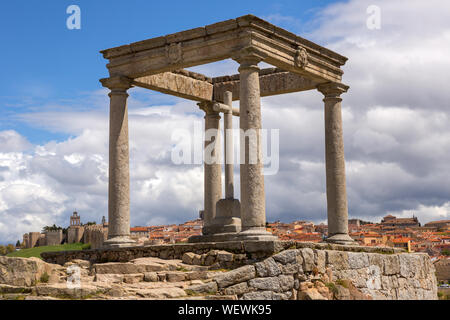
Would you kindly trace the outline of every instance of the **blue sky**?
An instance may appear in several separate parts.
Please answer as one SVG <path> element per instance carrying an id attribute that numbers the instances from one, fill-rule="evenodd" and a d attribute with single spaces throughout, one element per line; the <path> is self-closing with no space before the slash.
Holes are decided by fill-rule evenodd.
<path id="1" fill-rule="evenodd" d="M 24 232 L 39 231 L 45 224 L 67 226 L 72 211 L 77 209 L 83 222 L 100 220 L 107 215 L 108 165 L 108 90 L 101 87 L 98 80 L 107 76 L 106 62 L 98 51 L 108 48 L 205 25 L 251 13 L 348 57 L 342 81 L 351 88 L 343 97 L 343 120 L 349 217 L 378 222 L 386 213 L 402 217 L 417 216 L 422 223 L 450 217 L 450 113 L 448 108 L 450 75 L 446 70 L 450 70 L 450 1 L 430 0 L 266 1 L 74 1 L 16 1 L 2 2 L 0 14 L 1 61 L 0 96 L 0 243 L 16 242 Z M 196 218 L 203 207 L 203 166 L 197 165 L 175 166 L 170 157 L 174 143 L 171 134 L 178 129 L 191 130 L 196 123 L 201 126 L 203 114 L 193 102 L 134 87 L 130 92 L 129 105 L 131 222 L 132 226 L 179 223 Z M 326 222 L 323 96 L 315 90 L 262 98 L 262 124 L 265 129 L 280 129 L 280 161 L 278 174 L 265 177 L 267 220 Z M 195 69 L 208 75 L 237 73 L 237 64 L 230 60 Z M 67 7 L 73 3 L 81 7 L 81 30 L 67 30 Z M 367 27 L 367 8 L 375 2 L 381 13 L 381 27 L 375 30 Z M 239 197 L 239 176 L 235 168 L 236 196 Z"/>
<path id="2" fill-rule="evenodd" d="M 26 111 L 33 111 L 49 104 L 63 103 L 81 96 L 85 93 L 101 87 L 98 79 L 107 76 L 106 63 L 99 51 L 103 49 L 213 23 L 251 13 L 260 16 L 278 15 L 285 16 L 294 15 L 298 20 L 292 26 L 292 21 L 288 19 L 283 23 L 298 30 L 292 30 L 296 33 L 308 28 L 308 22 L 319 9 L 333 1 L 325 0 L 276 2 L 272 1 L 176 1 L 170 1 L 170 8 L 165 1 L 146 1 L 142 0 L 120 1 L 91 0 L 87 1 L 64 1 L 60 0 L 32 1 L 17 0 L 3 3 L 0 15 L 0 29 L 3 49 L 0 53 L 0 59 L 5 62 L 2 66 L 2 75 L 8 75 L 0 78 L 0 106 L 5 117 L 0 121 L 0 130 L 13 129 L 26 137 L 33 143 L 40 143 L 67 138 L 67 135 L 60 132 L 51 132 L 35 126 L 31 127 L 15 119 L 14 115 Z M 66 28 L 67 6 L 77 4 L 81 9 L 81 30 L 70 30 Z"/>

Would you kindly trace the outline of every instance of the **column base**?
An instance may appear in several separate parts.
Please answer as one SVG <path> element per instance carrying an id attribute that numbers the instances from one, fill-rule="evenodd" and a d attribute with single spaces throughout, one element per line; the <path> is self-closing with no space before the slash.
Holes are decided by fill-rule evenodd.
<path id="1" fill-rule="evenodd" d="M 237 240 L 248 240 L 267 241 L 271 241 L 278 240 L 278 237 L 274 236 L 273 234 L 269 232 L 263 227 L 252 227 L 238 233 L 237 236 Z"/>
<path id="2" fill-rule="evenodd" d="M 207 235 L 212 235 L 226 233 L 237 233 L 241 231 L 240 220 L 239 218 L 233 218 L 231 219 L 223 219 L 224 223 L 220 224 L 220 220 L 218 218 L 217 224 L 209 226 L 204 230 L 204 234 Z"/>
<path id="3" fill-rule="evenodd" d="M 127 236 L 116 236 L 118 237 L 114 237 L 105 241 L 104 240 L 103 247 L 106 248 L 115 248 L 128 247 L 132 247 L 136 245 L 136 241 L 133 240 Z"/>
<path id="4" fill-rule="evenodd" d="M 358 243 L 354 240 L 347 234 L 335 234 L 325 239 L 325 242 L 330 243 L 332 243 L 344 245 L 358 245 Z"/>

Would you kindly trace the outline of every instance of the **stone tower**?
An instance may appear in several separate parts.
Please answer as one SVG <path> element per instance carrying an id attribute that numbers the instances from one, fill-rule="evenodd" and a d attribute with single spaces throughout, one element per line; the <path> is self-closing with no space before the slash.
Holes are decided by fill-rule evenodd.
<path id="1" fill-rule="evenodd" d="M 74 214 L 70 217 L 70 226 L 81 226 L 81 222 L 80 217 L 76 211 L 72 213 Z"/>
<path id="2" fill-rule="evenodd" d="M 81 219 L 77 212 L 75 211 L 70 218 L 70 225 L 68 229 L 67 239 L 68 243 L 76 243 L 80 242 L 83 237 L 84 229 L 84 228 L 81 224 Z"/>

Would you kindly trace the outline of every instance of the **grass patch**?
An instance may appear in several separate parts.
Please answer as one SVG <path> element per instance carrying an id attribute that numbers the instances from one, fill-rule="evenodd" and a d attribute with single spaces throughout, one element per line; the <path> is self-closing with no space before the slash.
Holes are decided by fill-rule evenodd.
<path id="1" fill-rule="evenodd" d="M 49 279 L 49 276 L 47 272 L 45 272 L 41 275 L 40 280 L 40 282 L 43 283 L 48 283 Z"/>
<path id="2" fill-rule="evenodd" d="M 210 272 L 227 272 L 232 270 L 230 269 L 226 269 L 223 268 L 219 269 L 215 269 L 207 270 Z"/>
<path id="3" fill-rule="evenodd" d="M 340 285 L 345 288 L 348 288 L 348 284 L 343 280 L 342 279 L 338 279 L 337 281 L 336 279 L 336 284 Z"/>
<path id="4" fill-rule="evenodd" d="M 338 290 L 335 284 L 331 282 L 325 284 L 333 294 L 337 294 Z"/>
<path id="5" fill-rule="evenodd" d="M 191 271 L 187 269 L 184 267 L 180 266 L 176 268 L 176 271 L 187 272 Z"/>
<path id="6" fill-rule="evenodd" d="M 199 296 L 202 295 L 190 289 L 185 289 L 186 294 L 189 296 Z"/>
<path id="7" fill-rule="evenodd" d="M 43 252 L 54 252 L 61 251 L 82 250 L 83 245 L 85 244 L 80 243 L 77 243 L 73 244 L 68 244 L 52 246 L 45 246 L 26 249 L 24 249 L 7 254 L 7 257 L 21 257 L 25 258 L 36 257 L 42 259 L 41 254 Z"/>

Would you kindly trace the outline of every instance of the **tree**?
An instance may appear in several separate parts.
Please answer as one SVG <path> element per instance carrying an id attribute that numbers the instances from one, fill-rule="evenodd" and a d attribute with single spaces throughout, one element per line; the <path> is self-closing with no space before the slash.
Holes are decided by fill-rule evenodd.
<path id="1" fill-rule="evenodd" d="M 6 252 L 6 247 L 2 245 L 0 245 L 0 255 L 6 255 L 7 251 Z"/>
<path id="2" fill-rule="evenodd" d="M 19 239 L 16 243 L 16 248 L 20 248 L 21 247 L 21 243 Z"/>
<path id="3" fill-rule="evenodd" d="M 47 226 L 43 227 L 42 232 L 43 233 L 45 233 L 49 231 L 56 231 L 61 230 L 64 228 L 55 225 L 54 223 L 53 226 Z"/>
<path id="4" fill-rule="evenodd" d="M 8 244 L 6 248 L 7 254 L 15 251 L 15 246 L 12 244 Z"/>

